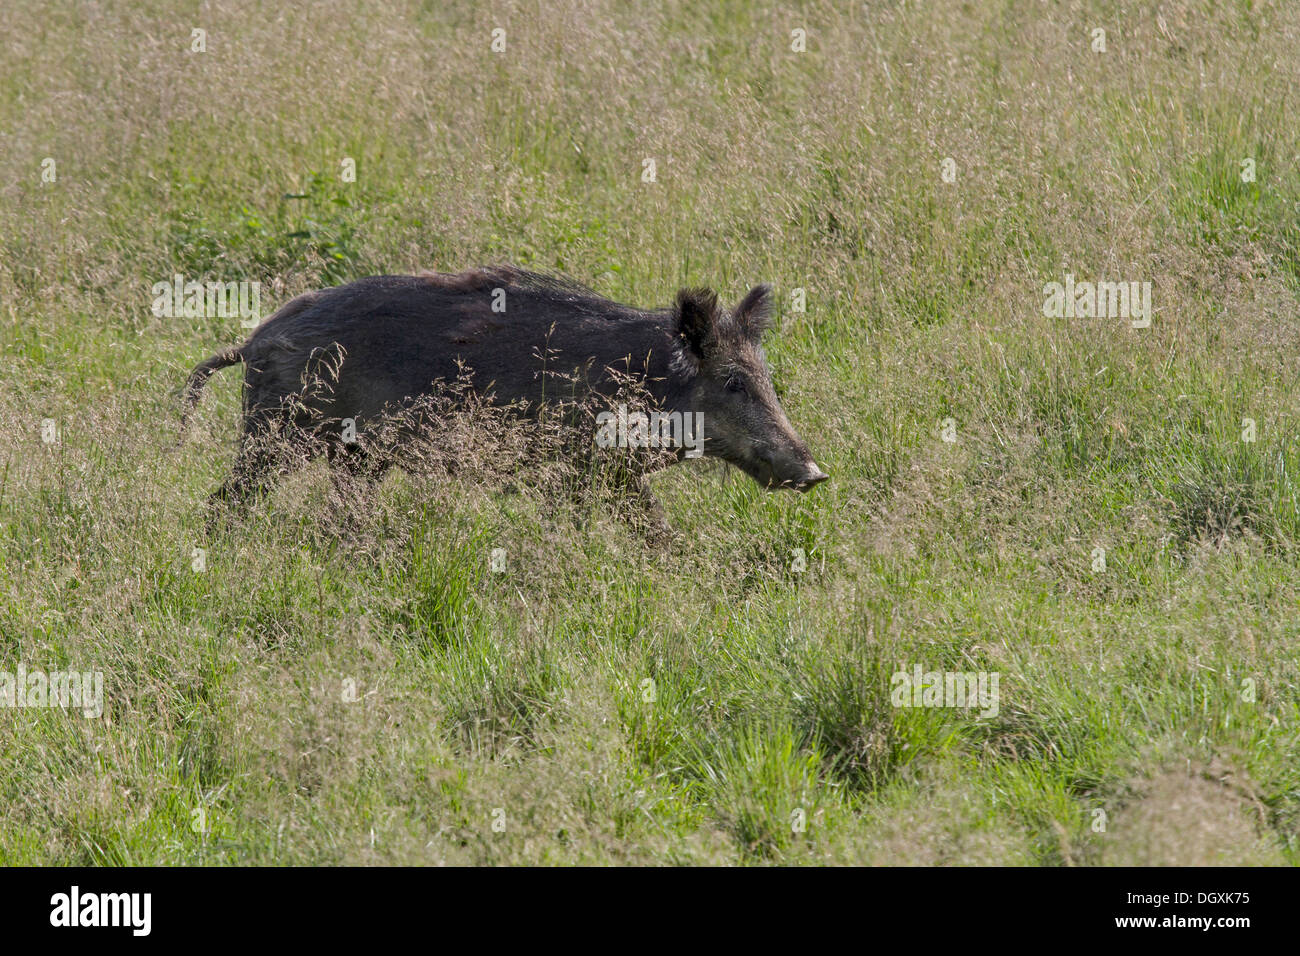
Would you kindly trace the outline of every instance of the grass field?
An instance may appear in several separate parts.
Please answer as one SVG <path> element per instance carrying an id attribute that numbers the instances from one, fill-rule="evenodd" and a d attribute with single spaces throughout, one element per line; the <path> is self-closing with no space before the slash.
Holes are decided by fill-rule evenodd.
<path id="1" fill-rule="evenodd" d="M 1300 4 L 1259 0 L 872 2 L 334 2 L 293 4 L 44 1 L 6 5 L 0 57 L 0 669 L 102 671 L 104 712 L 0 707 L 0 862 L 9 864 L 838 863 L 871 864 L 1293 864 L 1300 860 L 1300 429 L 1300 101 Z M 503 260 L 567 274 L 620 302 L 661 307 L 684 285 L 710 284 L 732 303 L 756 282 L 773 282 L 780 310 L 765 344 L 787 414 L 832 479 L 807 495 L 769 494 L 720 464 L 688 463 L 653 480 L 680 540 L 660 549 L 599 510 L 582 522 L 469 475 L 392 475 L 342 534 L 323 467 L 299 473 L 228 532 L 206 538 L 202 503 L 233 461 L 240 387 L 236 369 L 217 374 L 182 445 L 178 393 L 193 364 L 248 335 L 235 317 L 155 317 L 151 287 L 173 278 L 259 282 L 264 316 L 299 292 L 381 272 L 450 271 Z M 917 668 L 999 676 L 996 717 L 957 707 L 894 707 L 891 675 Z M 1076 280 L 1151 283 L 1151 321 L 1045 315 L 1046 286 Z"/>

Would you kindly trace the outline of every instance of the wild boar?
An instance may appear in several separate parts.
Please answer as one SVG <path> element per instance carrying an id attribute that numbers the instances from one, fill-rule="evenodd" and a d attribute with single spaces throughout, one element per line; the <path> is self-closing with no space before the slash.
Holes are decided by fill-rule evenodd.
<path id="1" fill-rule="evenodd" d="M 598 400 L 613 398 L 616 381 L 636 380 L 665 416 L 677 413 L 700 426 L 681 435 L 675 458 L 688 457 L 692 435 L 704 454 L 733 464 L 765 487 L 806 491 L 827 478 L 781 409 L 760 344 L 772 312 L 771 287 L 759 284 L 728 311 L 709 288 L 682 289 L 671 307 L 647 311 L 609 301 L 571 280 L 501 265 L 454 275 L 379 276 L 297 296 L 260 325 L 243 344 L 215 354 L 192 370 L 183 394 L 186 419 L 214 370 L 244 363 L 243 434 L 238 461 L 213 500 L 240 503 L 266 488 L 287 460 L 274 451 L 288 441 L 308 455 L 325 452 L 337 477 L 374 479 L 399 460 L 392 445 L 362 441 L 372 426 L 468 377 L 470 391 L 493 404 L 511 404 L 534 414 L 556 395 L 555 370 L 571 373 L 568 389 Z M 305 388 L 312 369 L 324 366 L 329 387 Z M 642 477 L 637 487 L 650 508 L 658 510 Z"/>

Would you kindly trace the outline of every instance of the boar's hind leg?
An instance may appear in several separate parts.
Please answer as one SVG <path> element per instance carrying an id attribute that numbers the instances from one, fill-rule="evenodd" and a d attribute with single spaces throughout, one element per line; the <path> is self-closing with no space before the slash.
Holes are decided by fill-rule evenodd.
<path id="1" fill-rule="evenodd" d="M 243 514 L 252 500 L 265 494 L 280 475 L 290 470 L 292 460 L 302 457 L 302 443 L 280 436 L 273 435 L 269 420 L 258 415 L 247 420 L 238 457 L 227 480 L 209 497 L 207 525 L 209 532 L 214 531 L 221 516 L 231 514 Z"/>
<path id="2" fill-rule="evenodd" d="M 245 446 L 241 451 L 228 478 L 209 498 L 207 524 L 209 532 L 215 530 L 219 518 L 225 513 L 241 513 L 245 511 L 250 501 L 266 491 L 273 473 L 275 462 L 273 457 L 268 451 Z"/>

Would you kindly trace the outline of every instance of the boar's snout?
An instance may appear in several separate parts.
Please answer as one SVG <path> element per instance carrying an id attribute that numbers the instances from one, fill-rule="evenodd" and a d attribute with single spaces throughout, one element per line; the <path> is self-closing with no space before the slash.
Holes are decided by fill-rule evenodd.
<path id="1" fill-rule="evenodd" d="M 782 461 L 778 456 L 760 452 L 760 474 L 754 476 L 769 489 L 786 488 L 804 493 L 830 477 L 816 465 L 810 456 Z"/>
<path id="2" fill-rule="evenodd" d="M 796 491 L 803 492 L 807 491 L 816 485 L 828 479 L 829 475 L 821 471 L 814 463 L 805 475 L 799 480 L 795 482 L 792 486 Z"/>

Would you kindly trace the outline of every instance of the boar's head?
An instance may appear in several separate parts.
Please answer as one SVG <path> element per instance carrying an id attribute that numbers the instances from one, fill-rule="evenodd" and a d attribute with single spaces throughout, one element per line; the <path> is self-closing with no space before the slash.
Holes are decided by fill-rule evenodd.
<path id="1" fill-rule="evenodd" d="M 686 379 L 681 409 L 703 414 L 703 454 L 723 459 L 744 471 L 766 488 L 788 488 L 804 492 L 829 477 L 817 467 L 806 444 L 793 429 L 778 400 L 761 345 L 762 336 L 770 324 L 772 306 L 770 285 L 755 286 L 730 312 L 719 306 L 716 293 L 705 288 L 679 291 L 672 316 L 679 345 L 674 371 Z"/>

